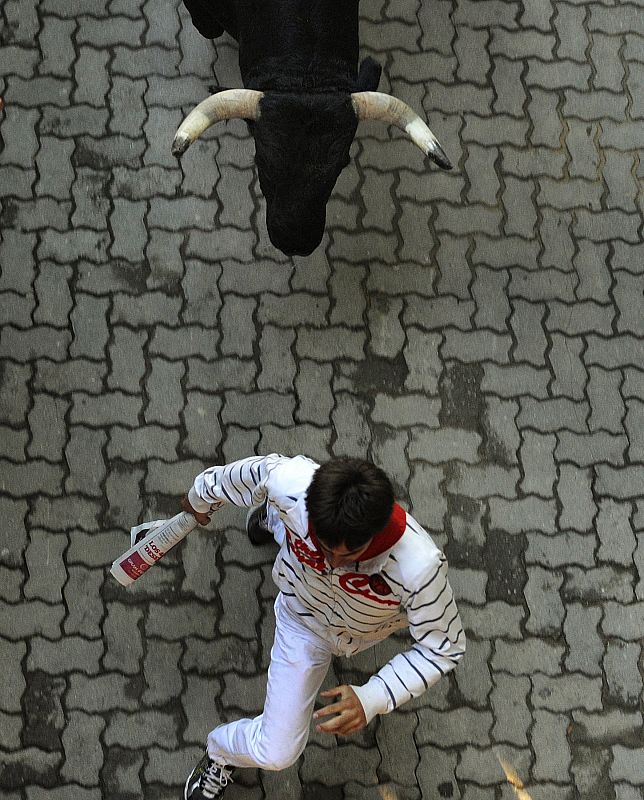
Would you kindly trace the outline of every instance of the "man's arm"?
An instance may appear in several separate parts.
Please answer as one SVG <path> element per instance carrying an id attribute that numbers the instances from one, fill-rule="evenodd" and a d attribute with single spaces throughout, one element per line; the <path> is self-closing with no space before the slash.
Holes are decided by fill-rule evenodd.
<path id="1" fill-rule="evenodd" d="M 352 686 L 362 704 L 368 722 L 377 714 L 387 713 L 422 693 L 455 667 L 465 652 L 465 635 L 447 576 L 447 561 L 441 553 L 440 559 L 409 592 L 405 604 L 411 634 L 415 641 L 410 649 L 395 656 L 361 687 Z"/>
<path id="2" fill-rule="evenodd" d="M 266 480 L 277 464 L 289 460 L 275 453 L 267 456 L 255 456 L 239 460 L 223 466 L 212 466 L 197 476 L 185 499 L 182 502 L 182 508 L 192 514 L 199 520 L 226 503 L 244 507 L 260 505 L 266 497 Z"/>

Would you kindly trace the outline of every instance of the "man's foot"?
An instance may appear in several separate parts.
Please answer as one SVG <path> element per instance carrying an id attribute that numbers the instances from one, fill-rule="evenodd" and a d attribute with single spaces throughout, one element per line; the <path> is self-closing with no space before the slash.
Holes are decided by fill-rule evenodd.
<path id="1" fill-rule="evenodd" d="M 218 763 L 209 758 L 207 751 L 186 781 L 184 792 L 184 800 L 211 800 L 222 797 L 226 787 L 231 780 L 232 768 L 222 763 Z"/>
<path id="2" fill-rule="evenodd" d="M 249 539 L 254 546 L 260 546 L 274 541 L 273 535 L 268 527 L 267 508 L 266 500 L 261 506 L 250 509 L 246 519 L 246 529 Z"/>

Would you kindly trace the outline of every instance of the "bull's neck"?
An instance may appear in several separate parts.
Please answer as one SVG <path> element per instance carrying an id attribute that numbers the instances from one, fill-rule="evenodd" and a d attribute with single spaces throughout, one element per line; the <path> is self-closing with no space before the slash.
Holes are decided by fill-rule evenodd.
<path id="1" fill-rule="evenodd" d="M 269 55 L 241 73 L 244 87 L 265 91 L 319 93 L 354 92 L 357 76 L 357 65 L 336 57 L 326 57 L 316 54 L 310 57 L 299 55 Z"/>

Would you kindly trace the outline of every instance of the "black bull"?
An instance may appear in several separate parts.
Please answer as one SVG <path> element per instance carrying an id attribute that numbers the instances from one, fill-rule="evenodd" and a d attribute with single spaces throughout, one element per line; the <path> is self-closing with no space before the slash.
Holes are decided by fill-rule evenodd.
<path id="1" fill-rule="evenodd" d="M 318 246 L 324 233 L 326 205 L 340 172 L 349 162 L 349 150 L 360 119 L 377 119 L 401 127 L 419 147 L 444 169 L 452 166 L 433 134 L 408 106 L 392 97 L 376 92 L 381 69 L 371 58 L 363 61 L 358 71 L 358 0 L 183 0 L 198 31 L 207 38 L 214 38 L 226 31 L 239 43 L 239 63 L 244 89 L 222 91 L 199 104 L 178 130 L 172 150 L 179 157 L 196 137 L 216 121 L 238 117 L 246 119 L 255 141 L 256 163 L 261 188 L 266 200 L 266 223 L 271 242 L 287 255 L 308 255 Z"/>

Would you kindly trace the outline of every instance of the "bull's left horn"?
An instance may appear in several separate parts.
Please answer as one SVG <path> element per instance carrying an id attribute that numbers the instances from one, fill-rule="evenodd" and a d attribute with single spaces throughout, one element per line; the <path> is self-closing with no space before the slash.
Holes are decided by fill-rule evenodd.
<path id="1" fill-rule="evenodd" d="M 197 105 L 186 118 L 177 130 L 172 146 L 173 155 L 180 157 L 197 138 L 213 124 L 226 119 L 242 118 L 255 120 L 260 116 L 259 103 L 263 96 L 263 92 L 247 89 L 228 89 L 210 96 Z"/>
<path id="2" fill-rule="evenodd" d="M 407 104 L 393 96 L 380 92 L 364 91 L 351 94 L 352 103 L 356 115 L 359 120 L 378 120 L 395 125 L 405 132 L 416 145 L 440 167 L 447 170 L 452 169 L 452 164 L 435 136 L 427 125 Z"/>

